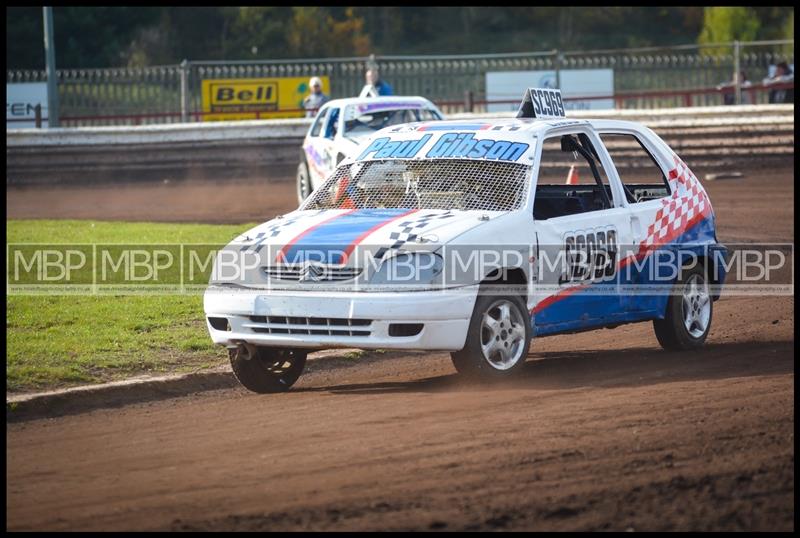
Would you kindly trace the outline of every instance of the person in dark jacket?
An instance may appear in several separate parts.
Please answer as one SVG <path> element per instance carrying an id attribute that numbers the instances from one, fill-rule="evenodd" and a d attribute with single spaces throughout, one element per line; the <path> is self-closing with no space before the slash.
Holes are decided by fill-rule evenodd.
<path id="1" fill-rule="evenodd" d="M 377 68 L 371 68 L 366 71 L 365 77 L 366 79 L 366 85 L 374 87 L 378 96 L 393 95 L 392 87 L 386 82 L 381 79 Z"/>
<path id="2" fill-rule="evenodd" d="M 794 76 L 792 70 L 786 62 L 781 62 L 776 65 L 774 76 L 765 78 L 763 81 L 764 86 L 779 84 L 793 83 Z M 788 88 L 772 89 L 769 93 L 769 103 L 793 103 L 794 88 Z"/>

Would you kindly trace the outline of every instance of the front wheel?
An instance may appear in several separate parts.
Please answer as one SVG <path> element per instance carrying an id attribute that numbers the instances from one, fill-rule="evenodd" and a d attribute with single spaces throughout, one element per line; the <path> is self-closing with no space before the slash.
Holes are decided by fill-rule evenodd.
<path id="1" fill-rule="evenodd" d="M 523 367 L 531 339 L 530 317 L 522 297 L 512 296 L 479 295 L 471 318 L 465 348 L 450 355 L 457 371 L 465 376 L 479 379 L 488 380 L 509 377 Z"/>
<path id="2" fill-rule="evenodd" d="M 259 347 L 247 349 L 244 345 L 238 348 L 229 350 L 229 357 L 234 374 L 237 379 L 245 388 L 258 393 L 274 393 L 287 391 L 299 378 L 304 368 L 307 356 L 307 351 L 296 349 Z"/>
<path id="3" fill-rule="evenodd" d="M 681 279 L 675 284 L 668 300 L 664 319 L 654 321 L 654 328 L 657 339 L 663 348 L 669 350 L 688 350 L 701 347 L 704 343 L 710 330 L 713 311 L 713 302 L 709 292 L 706 272 L 702 266 L 696 266 L 683 274 Z"/>
<path id="4" fill-rule="evenodd" d="M 296 181 L 298 202 L 301 203 L 311 194 L 312 190 L 311 179 L 309 173 L 308 167 L 305 161 L 302 161 L 298 166 L 296 176 Z"/>

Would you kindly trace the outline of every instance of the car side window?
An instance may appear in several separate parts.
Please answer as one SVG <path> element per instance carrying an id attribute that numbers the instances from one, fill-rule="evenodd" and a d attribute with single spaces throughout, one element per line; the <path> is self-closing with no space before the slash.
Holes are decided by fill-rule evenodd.
<path id="1" fill-rule="evenodd" d="M 322 126 L 324 123 L 328 113 L 330 109 L 327 108 L 320 111 L 317 116 L 311 129 L 310 136 L 315 136 L 313 137 L 319 136 Z"/>
<path id="2" fill-rule="evenodd" d="M 330 112 L 325 133 L 325 137 L 331 139 L 335 138 L 338 128 L 339 108 L 332 108 Z"/>
<path id="3" fill-rule="evenodd" d="M 608 178 L 600 163 L 597 152 L 585 134 L 555 135 L 544 140 L 543 144 L 534 203 L 534 219 L 541 220 L 563 216 L 608 209 L 614 207 L 613 197 Z"/>
<path id="4" fill-rule="evenodd" d="M 637 203 L 661 198 L 671 195 L 668 181 L 663 171 L 652 155 L 635 135 L 624 133 L 604 133 L 599 135 L 611 157 L 625 190 L 629 203 Z"/>

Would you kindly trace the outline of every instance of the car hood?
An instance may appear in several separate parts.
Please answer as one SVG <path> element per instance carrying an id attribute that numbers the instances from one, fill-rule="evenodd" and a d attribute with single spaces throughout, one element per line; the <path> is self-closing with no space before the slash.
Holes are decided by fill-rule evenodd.
<path id="1" fill-rule="evenodd" d="M 374 134 L 375 134 L 375 130 L 370 132 L 363 132 L 352 134 L 345 134 L 342 136 L 342 140 L 352 145 L 354 149 L 360 145 L 364 141 Z"/>
<path id="2" fill-rule="evenodd" d="M 363 266 L 367 257 L 385 259 L 400 250 L 419 250 L 434 251 L 459 236 L 507 213 L 498 211 L 486 211 L 383 209 L 338 209 L 334 210 L 298 210 L 260 225 L 239 236 L 228 247 L 233 249 L 258 253 L 262 266 L 303 264 L 309 262 L 346 266 Z"/>

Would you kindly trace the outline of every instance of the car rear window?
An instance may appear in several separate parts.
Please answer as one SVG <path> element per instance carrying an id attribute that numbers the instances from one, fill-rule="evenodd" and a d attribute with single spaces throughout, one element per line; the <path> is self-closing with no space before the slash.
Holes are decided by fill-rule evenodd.
<path id="1" fill-rule="evenodd" d="M 340 166 L 333 175 L 309 198 L 303 209 L 362 209 L 385 208 L 479 210 L 494 211 L 508 211 L 518 209 L 522 206 L 531 174 L 531 167 L 518 163 L 461 159 L 394 160 L 364 161 Z"/>

